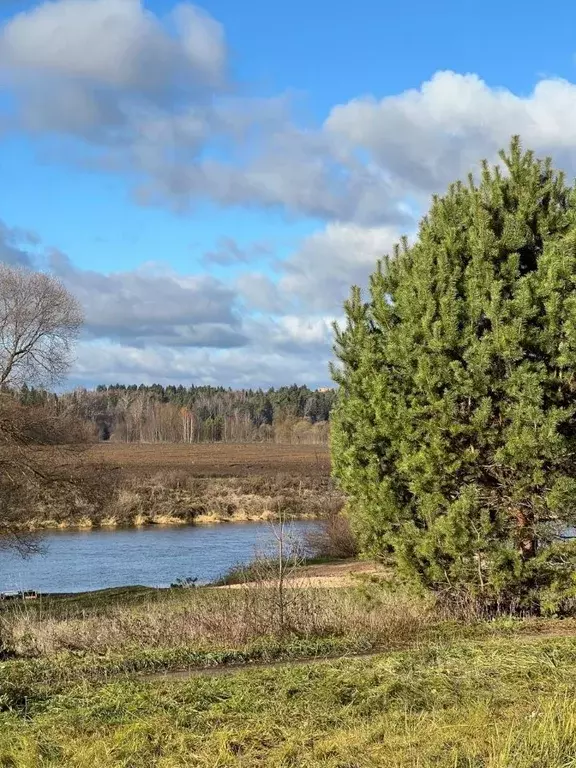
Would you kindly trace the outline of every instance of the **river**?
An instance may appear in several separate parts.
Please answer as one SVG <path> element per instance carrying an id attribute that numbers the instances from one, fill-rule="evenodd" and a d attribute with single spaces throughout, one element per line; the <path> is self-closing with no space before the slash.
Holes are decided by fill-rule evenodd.
<path id="1" fill-rule="evenodd" d="M 125 585 L 168 586 L 179 578 L 196 577 L 199 584 L 213 581 L 236 564 L 249 562 L 256 553 L 270 553 L 274 545 L 273 530 L 268 522 L 187 526 L 155 526 L 125 529 L 71 530 L 46 532 L 42 538 L 42 552 L 25 559 L 12 551 L 0 551 L 0 591 L 15 590 L 35 590 L 43 592 L 78 592 Z M 309 521 L 294 521 L 286 526 L 288 542 L 300 540 L 307 529 L 316 523 Z"/>

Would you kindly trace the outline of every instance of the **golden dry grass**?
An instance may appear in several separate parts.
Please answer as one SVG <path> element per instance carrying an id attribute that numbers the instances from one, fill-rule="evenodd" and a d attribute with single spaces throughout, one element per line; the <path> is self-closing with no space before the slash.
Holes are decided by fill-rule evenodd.
<path id="1" fill-rule="evenodd" d="M 363 638 L 370 646 L 395 645 L 414 639 L 425 629 L 438 621 L 429 601 L 369 588 L 315 589 L 301 577 L 296 586 L 287 586 L 281 596 L 272 582 L 255 587 L 247 585 L 235 590 L 216 588 L 174 590 L 133 606 L 115 605 L 103 611 L 59 615 L 26 606 L 0 614 L 0 632 L 5 648 L 20 656 L 49 656 L 63 651 L 102 654 L 159 648 L 202 647 L 239 647 L 270 636 L 289 636 L 307 639 L 329 637 Z"/>

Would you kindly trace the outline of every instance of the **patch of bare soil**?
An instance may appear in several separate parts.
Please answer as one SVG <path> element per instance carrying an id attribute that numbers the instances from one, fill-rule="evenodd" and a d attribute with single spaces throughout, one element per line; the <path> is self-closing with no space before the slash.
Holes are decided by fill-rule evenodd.
<path id="1" fill-rule="evenodd" d="M 295 569 L 286 576 L 291 587 L 311 588 L 318 587 L 348 587 L 358 583 L 359 578 L 380 577 L 386 577 L 387 571 L 385 567 L 373 561 L 359 561 L 353 560 L 335 563 L 317 564 L 299 567 Z M 274 585 L 274 581 L 263 581 L 229 585 L 220 588 L 236 589 L 256 586 L 269 587 Z"/>
<path id="2" fill-rule="evenodd" d="M 322 476 L 327 477 L 330 472 L 330 460 L 327 445 L 288 445 L 265 443 L 237 444 L 143 444 L 99 443 L 90 448 L 87 459 L 97 464 L 105 463 L 131 474 L 135 474 L 169 470 L 185 470 L 188 474 L 199 477 L 214 476 L 276 475 L 282 473 L 293 475 Z"/>

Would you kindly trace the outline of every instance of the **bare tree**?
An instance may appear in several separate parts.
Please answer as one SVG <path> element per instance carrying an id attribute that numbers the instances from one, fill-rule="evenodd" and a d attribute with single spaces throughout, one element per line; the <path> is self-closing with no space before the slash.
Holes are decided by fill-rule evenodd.
<path id="1" fill-rule="evenodd" d="M 0 264 L 0 549 L 10 547 L 25 553 L 34 548 L 35 540 L 28 535 L 35 521 L 45 513 L 60 514 L 63 509 L 69 517 L 78 507 L 94 515 L 107 499 L 111 488 L 111 474 L 80 460 L 90 439 L 89 428 L 71 412 L 57 406 L 57 402 L 24 406 L 17 401 L 16 389 L 23 384 L 54 383 L 62 378 L 69 366 L 73 343 L 79 332 L 82 322 L 82 312 L 77 301 L 58 280 L 50 276 Z"/>
<path id="2" fill-rule="evenodd" d="M 0 549 L 14 548 L 25 554 L 35 550 L 38 539 L 29 534 L 36 515 L 43 510 L 65 509 L 70 516 L 74 507 L 84 498 L 95 506 L 105 489 L 100 480 L 101 474 L 94 468 L 79 461 L 89 439 L 86 425 L 68 413 L 61 413 L 47 406 L 21 406 L 11 394 L 1 394 L 0 399 Z"/>
<path id="3" fill-rule="evenodd" d="M 49 275 L 0 263 L 0 386 L 19 386 L 23 384 L 50 384 L 60 380 L 69 368 L 72 345 L 79 333 L 83 320 L 82 312 L 78 302 L 57 279 Z"/>

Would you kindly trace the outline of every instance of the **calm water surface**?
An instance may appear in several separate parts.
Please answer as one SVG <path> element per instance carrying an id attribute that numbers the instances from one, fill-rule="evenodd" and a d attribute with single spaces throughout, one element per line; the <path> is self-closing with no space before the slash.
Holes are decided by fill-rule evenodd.
<path id="1" fill-rule="evenodd" d="M 0 591 L 16 589 L 33 589 L 44 592 L 75 592 L 127 585 L 168 586 L 178 578 L 197 577 L 200 584 L 212 581 L 236 564 L 250 561 L 257 552 L 270 552 L 274 539 L 270 524 L 261 523 L 236 523 L 207 526 L 150 527 L 119 530 L 73 531 L 55 531 L 45 534 L 42 539 L 43 552 L 26 559 L 9 552 L 0 552 Z M 301 539 L 304 532 L 315 523 L 308 521 L 296 521 L 287 526 L 287 536 L 293 540 Z"/>

